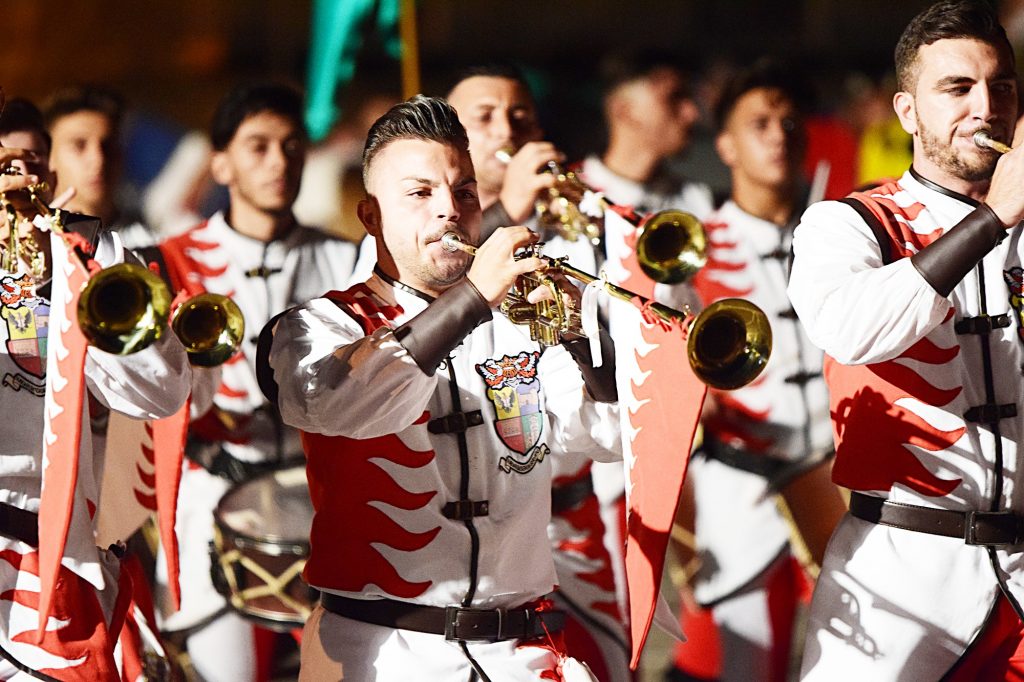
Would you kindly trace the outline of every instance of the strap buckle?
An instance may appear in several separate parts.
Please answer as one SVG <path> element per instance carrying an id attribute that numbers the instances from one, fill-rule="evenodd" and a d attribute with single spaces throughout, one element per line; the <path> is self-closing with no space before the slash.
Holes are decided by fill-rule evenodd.
<path id="1" fill-rule="evenodd" d="M 475 517 L 489 515 L 489 500 L 476 501 L 469 499 L 460 500 L 448 502 L 442 509 L 442 515 L 451 520 L 468 521 Z"/>
<path id="2" fill-rule="evenodd" d="M 988 403 L 982 405 L 972 406 L 963 415 L 966 421 L 991 424 L 1003 419 L 1015 417 L 1017 414 L 1016 403 L 999 404 Z"/>
<path id="3" fill-rule="evenodd" d="M 499 641 L 510 638 L 506 630 L 508 610 L 503 608 L 488 609 L 454 606 L 446 606 L 445 611 L 445 627 L 444 636 L 446 641 Z M 496 618 L 496 629 L 487 625 L 493 625 Z"/>
<path id="4" fill-rule="evenodd" d="M 428 431 L 433 434 L 454 433 L 460 433 L 465 431 L 472 427 L 480 425 L 484 422 L 481 410 L 474 410 L 467 412 L 457 412 L 430 420 L 427 425 Z"/>
<path id="5" fill-rule="evenodd" d="M 970 510 L 965 513 L 964 541 L 966 545 L 1003 547 L 1018 544 L 1020 540 L 1020 523 L 1018 518 L 1013 512 L 1005 511 L 998 512 Z"/>
<path id="6" fill-rule="evenodd" d="M 966 317 L 955 323 L 954 329 L 957 334 L 988 334 L 995 329 L 1005 328 L 1010 326 L 1010 318 L 1008 313 L 991 316 L 987 315 L 982 315 L 974 317 Z"/>

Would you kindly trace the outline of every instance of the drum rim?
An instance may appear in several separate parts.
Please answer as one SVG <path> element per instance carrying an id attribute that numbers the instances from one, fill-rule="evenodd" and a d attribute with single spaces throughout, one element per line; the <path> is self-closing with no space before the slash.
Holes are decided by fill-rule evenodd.
<path id="1" fill-rule="evenodd" d="M 215 522 L 222 535 L 225 542 L 229 542 L 240 549 L 256 549 L 272 556 L 279 556 L 290 555 L 301 556 L 309 554 L 310 547 L 308 542 L 269 535 L 258 538 L 236 530 L 225 525 L 223 521 L 219 516 L 215 516 Z"/>

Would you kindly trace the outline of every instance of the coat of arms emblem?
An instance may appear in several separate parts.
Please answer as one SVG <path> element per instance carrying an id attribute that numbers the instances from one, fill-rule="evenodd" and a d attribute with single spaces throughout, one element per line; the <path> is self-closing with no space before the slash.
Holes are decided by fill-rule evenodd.
<path id="1" fill-rule="evenodd" d="M 528 352 L 524 351 L 515 356 L 506 355 L 498 359 L 489 359 L 475 367 L 487 385 L 487 395 L 494 406 L 497 418 L 494 425 L 497 435 L 508 448 L 517 454 L 528 456 L 525 460 L 509 456 L 500 458 L 499 467 L 507 473 L 528 473 L 540 462 L 549 451 L 546 445 L 539 443 L 543 427 L 543 414 L 540 407 L 540 384 L 537 378 L 537 365 L 540 355 L 538 351 Z"/>
<path id="2" fill-rule="evenodd" d="M 6 345 L 9 356 L 21 370 L 39 379 L 44 378 L 46 369 L 47 341 L 50 307 L 45 300 L 35 295 L 30 278 L 26 275 L 16 279 L 10 275 L 0 278 L 0 313 L 7 324 L 7 338 Z"/>

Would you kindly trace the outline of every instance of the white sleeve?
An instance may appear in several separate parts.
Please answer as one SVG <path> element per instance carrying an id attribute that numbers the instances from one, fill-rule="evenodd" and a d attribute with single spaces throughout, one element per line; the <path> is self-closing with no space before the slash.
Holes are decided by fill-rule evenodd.
<path id="1" fill-rule="evenodd" d="M 185 350 L 173 333 L 166 331 L 160 339 L 142 350 L 126 355 L 115 355 L 90 346 L 87 351 L 85 373 L 88 388 L 93 395 L 109 408 L 133 418 L 153 419 L 171 416 L 183 405 L 191 390 L 192 374 Z"/>
<path id="2" fill-rule="evenodd" d="M 361 439 L 376 437 L 399 432 L 421 416 L 436 388 L 436 377 L 425 375 L 389 328 L 381 328 L 367 337 L 357 322 L 334 302 L 321 297 L 282 315 L 274 329 L 269 361 L 278 390 L 278 403 L 284 422 L 305 431 Z"/>
<path id="3" fill-rule="evenodd" d="M 787 293 L 812 342 L 842 364 L 863 364 L 883 361 L 896 357 L 940 324 L 946 316 L 952 304 L 929 285 L 907 257 L 883 266 L 878 244 L 872 231 L 853 208 L 839 202 L 830 201 L 814 204 L 806 210 L 794 236 L 794 261 Z"/>
<path id="4" fill-rule="evenodd" d="M 111 409 L 133 418 L 146 419 L 163 418 L 174 414 L 184 403 L 192 387 L 192 372 L 184 347 L 170 329 L 165 329 L 161 338 L 146 348 L 127 355 L 112 354 L 90 346 L 86 352 L 85 375 L 88 389 L 103 404 Z M 122 246 L 119 238 L 115 232 L 102 232 L 96 248 L 95 260 L 105 267 L 126 261 L 138 264 L 138 260 Z"/>
<path id="5" fill-rule="evenodd" d="M 544 351 L 539 364 L 539 371 L 545 392 L 545 406 L 552 429 L 552 448 L 556 454 L 570 452 L 584 455 L 594 460 L 603 462 L 618 461 L 623 458 L 618 403 L 605 403 L 594 401 L 585 390 L 583 378 L 572 356 L 562 346 L 552 346 Z"/>

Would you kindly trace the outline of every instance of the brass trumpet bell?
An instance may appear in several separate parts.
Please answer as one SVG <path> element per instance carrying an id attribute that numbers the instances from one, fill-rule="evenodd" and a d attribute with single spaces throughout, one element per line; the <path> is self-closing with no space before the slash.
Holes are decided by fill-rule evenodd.
<path id="1" fill-rule="evenodd" d="M 636 250 L 639 263 L 643 272 L 656 282 L 670 284 L 680 283 L 689 280 L 704 266 L 707 260 L 707 245 L 706 236 L 700 221 L 691 214 L 676 210 L 666 210 L 653 214 L 642 226 L 642 231 L 637 240 Z"/>
<path id="2" fill-rule="evenodd" d="M 693 322 L 689 330 L 687 345 L 688 360 L 694 373 L 704 383 L 719 390 L 732 390 L 750 383 L 762 372 L 770 356 L 772 347 L 772 334 L 770 324 L 761 309 L 748 301 L 736 298 L 718 300 L 702 311 Z"/>
<path id="3" fill-rule="evenodd" d="M 230 358 L 237 350 L 244 336 L 244 317 L 236 303 L 229 298 L 220 294 L 204 293 L 191 298 L 180 305 L 173 316 L 171 327 L 186 349 L 191 365 L 209 367 L 217 366 Z"/>
<path id="4" fill-rule="evenodd" d="M 162 336 L 171 302 L 170 293 L 162 280 L 145 267 L 129 263 L 123 263 L 100 270 L 92 276 L 80 294 L 77 316 L 81 330 L 92 345 L 110 353 L 129 354 L 142 349 L 158 340 Z"/>

